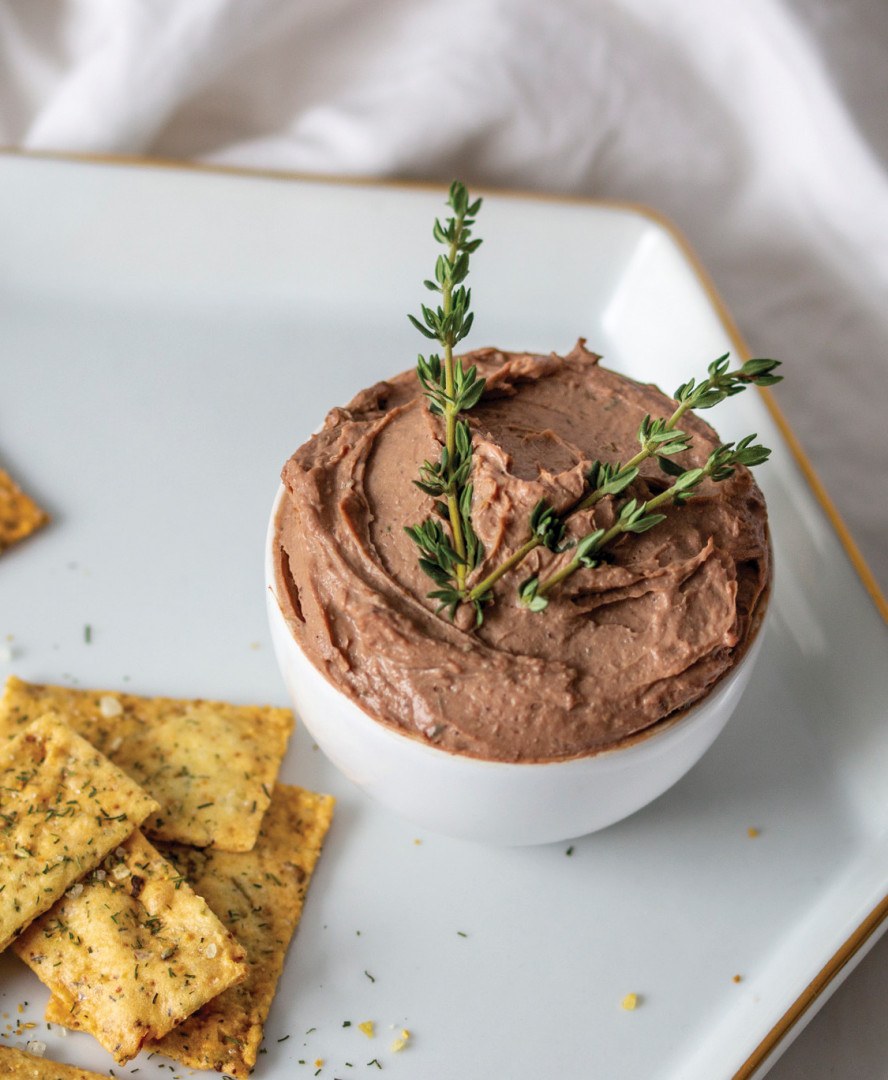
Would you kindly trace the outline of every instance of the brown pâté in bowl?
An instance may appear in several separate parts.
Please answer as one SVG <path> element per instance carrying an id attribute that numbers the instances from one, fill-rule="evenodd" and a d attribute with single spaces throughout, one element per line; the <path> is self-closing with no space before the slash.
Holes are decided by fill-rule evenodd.
<path id="1" fill-rule="evenodd" d="M 749 360 L 731 371 L 727 356 L 710 364 L 707 378 L 682 384 L 673 397 L 605 368 L 581 340 L 564 356 L 481 349 L 458 357 L 454 348 L 471 328 L 470 293 L 464 283 L 477 244 L 470 231 L 481 202 L 454 183 L 448 200 L 454 216 L 433 231 L 445 248 L 426 287 L 442 298 L 436 309 L 423 305 L 413 323 L 444 352 L 420 358 L 417 367 L 372 386 L 329 413 L 322 428 L 294 453 L 281 472 L 286 493 L 277 520 L 278 592 L 293 635 L 304 653 L 329 681 L 378 721 L 452 753 L 507 762 L 555 761 L 613 748 L 700 700 L 738 662 L 759 627 L 770 585 L 771 555 L 765 502 L 748 468 L 770 454 L 749 437 L 727 445 L 692 409 L 706 409 L 752 384 L 773 385 L 775 360 Z"/>

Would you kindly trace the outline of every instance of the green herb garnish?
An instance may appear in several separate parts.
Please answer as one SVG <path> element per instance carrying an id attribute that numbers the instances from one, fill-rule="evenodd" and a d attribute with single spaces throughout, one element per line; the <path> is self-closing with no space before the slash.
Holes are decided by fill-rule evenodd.
<path id="1" fill-rule="evenodd" d="M 580 568 L 594 569 L 604 561 L 603 553 L 609 544 L 619 536 L 626 533 L 642 534 L 666 519 L 664 514 L 651 512 L 669 501 L 678 506 L 689 498 L 693 490 L 707 477 L 717 481 L 726 479 L 733 474 L 736 465 L 758 464 L 766 460 L 771 451 L 760 445 L 750 445 L 756 435 L 750 435 L 737 444 L 724 444 L 714 450 L 703 467 L 679 471 L 673 484 L 656 496 L 642 503 L 633 498 L 623 503 L 619 510 L 616 522 L 608 530 L 598 529 L 588 534 L 577 543 L 573 558 L 560 570 L 541 580 L 535 575 L 519 585 L 519 595 L 523 603 L 533 611 L 543 610 L 548 604 L 546 596 L 551 590 Z"/>
<path id="2" fill-rule="evenodd" d="M 706 475 L 719 482 L 731 476 L 737 463 L 748 466 L 763 463 L 771 453 L 767 447 L 750 445 L 754 435 L 716 449 L 703 469 L 684 470 L 672 457 L 691 447 L 691 437 L 676 426 L 688 410 L 709 408 L 742 391 L 749 385 L 772 386 L 783 379 L 774 373 L 780 361 L 753 358 L 731 372 L 727 353 L 709 365 L 707 378 L 698 384 L 693 379 L 678 388 L 674 396 L 678 404 L 671 417 L 652 419 L 649 414 L 642 420 L 637 437 L 641 450 L 624 465 L 595 462 L 586 474 L 586 488 L 578 500 L 559 515 L 541 501 L 532 513 L 528 540 L 467 593 L 470 602 L 491 591 L 493 585 L 509 570 L 518 565 L 534 549 L 543 545 L 558 553 L 564 549 L 560 544 L 566 521 L 576 512 L 589 509 L 606 496 L 618 496 L 639 474 L 638 466 L 647 459 L 656 458 L 663 472 L 676 479 L 671 488 L 641 505 L 630 499 L 619 508 L 617 525 L 606 532 L 602 529 L 586 535 L 577 543 L 573 560 L 564 569 L 541 584 L 538 576 L 527 579 L 518 586 L 519 599 L 534 612 L 547 607 L 546 592 L 579 568 L 593 568 L 601 563 L 600 553 L 621 533 L 641 533 L 661 522 L 666 515 L 649 513 L 652 509 L 670 501 L 681 504 Z"/>
<path id="3" fill-rule="evenodd" d="M 526 538 L 512 554 L 471 587 L 466 583 L 472 571 L 483 562 L 484 550 L 472 527 L 472 436 L 468 421 L 459 417 L 479 403 L 486 387 L 474 365 L 466 370 L 453 348 L 468 334 L 472 324 L 471 291 L 464 285 L 469 271 L 469 257 L 482 242 L 471 238 L 471 227 L 483 201 L 470 202 L 468 190 L 455 180 L 446 203 L 455 213 L 443 226 L 435 219 L 433 237 L 448 248 L 436 261 L 434 280 L 424 284 L 443 299 L 436 310 L 421 304 L 422 319 L 407 315 L 422 335 L 441 343 L 444 355 L 418 356 L 417 373 L 432 414 L 444 417 L 444 442 L 439 460 L 422 462 L 416 486 L 434 500 L 435 516 L 405 529 L 419 550 L 419 565 L 438 587 L 428 594 L 452 620 L 463 603 L 473 607 L 476 627 L 482 624 L 485 606 L 494 603 L 494 585 L 538 547 L 558 555 L 571 548 L 575 554 L 560 570 L 527 578 L 516 588 L 522 603 L 533 612 L 548 607 L 548 593 L 579 569 L 592 569 L 606 560 L 608 545 L 629 531 L 637 535 L 660 524 L 666 516 L 656 511 L 666 503 L 683 504 L 706 477 L 715 482 L 726 480 L 740 464 L 746 467 L 767 461 L 770 449 L 752 443 L 755 434 L 715 448 L 703 468 L 685 469 L 673 459 L 691 447 L 691 436 L 677 426 L 688 410 L 710 408 L 753 385 L 766 388 L 782 380 L 775 373 L 780 361 L 753 359 L 730 371 L 727 353 L 711 363 L 705 380 L 684 382 L 674 393 L 676 405 L 671 417 L 643 418 L 637 437 L 641 449 L 625 464 L 594 461 L 579 499 L 560 512 L 541 499 L 530 515 Z M 565 541 L 568 518 L 609 496 L 616 498 L 638 477 L 638 464 L 655 457 L 665 475 L 672 477 L 672 484 L 655 497 L 642 502 L 629 498 L 616 508 L 616 523 L 608 529 L 596 529 L 572 544 Z"/>
<path id="4" fill-rule="evenodd" d="M 452 183 L 447 203 L 455 214 L 443 225 L 436 219 L 432 235 L 448 249 L 436 259 L 435 280 L 425 280 L 426 288 L 441 295 L 441 303 L 434 309 L 421 304 L 422 321 L 411 314 L 408 319 L 427 338 L 438 341 L 443 349 L 443 358 L 437 354 L 418 357 L 417 373 L 432 414 L 444 417 L 444 442 L 439 460 L 422 464 L 416 485 L 435 500 L 436 513 L 449 524 L 449 534 L 435 517 L 405 530 L 419 547 L 419 565 L 438 587 L 428 595 L 438 601 L 438 611 L 447 610 L 452 618 L 460 604 L 468 600 L 466 577 L 480 562 L 484 553 L 471 525 L 471 503 L 472 437 L 468 424 L 458 416 L 478 403 L 486 385 L 473 365 L 467 371 L 453 353 L 454 348 L 470 331 L 474 316 L 470 310 L 471 290 L 464 285 L 469 269 L 469 258 L 482 241 L 471 237 L 471 228 L 481 205 L 481 198 L 470 203 L 467 189 L 459 182 Z M 482 617 L 482 598 L 471 600 L 479 624 Z"/>
<path id="5" fill-rule="evenodd" d="M 674 395 L 677 407 L 669 417 L 645 417 L 638 430 L 639 451 L 625 464 L 596 462 L 586 472 L 584 490 L 575 502 L 559 512 L 541 499 L 531 513 L 526 538 L 517 549 L 473 586 L 467 584 L 468 576 L 483 562 L 484 550 L 472 527 L 472 435 L 468 422 L 459 416 L 479 403 L 486 385 L 473 365 L 467 371 L 452 349 L 471 329 L 470 292 L 463 284 L 469 271 L 469 256 L 482 242 L 470 236 L 482 199 L 471 202 L 465 186 L 454 181 L 447 204 L 455 212 L 445 225 L 435 221 L 434 237 L 449 249 L 437 259 L 434 281 L 426 280 L 425 287 L 442 295 L 437 310 L 421 305 L 422 319 L 407 316 L 419 331 L 443 346 L 443 355 L 418 356 L 417 373 L 431 412 L 445 419 L 444 441 L 439 461 L 423 463 L 416 485 L 434 500 L 435 516 L 405 530 L 418 547 L 420 567 L 438 587 L 428 594 L 452 620 L 463 603 L 473 607 L 476 627 L 482 624 L 484 607 L 494 602 L 493 585 L 540 546 L 558 556 L 570 548 L 574 555 L 560 570 L 527 578 L 516 587 L 520 601 L 533 612 L 545 610 L 549 593 L 578 569 L 593 569 L 608 559 L 608 546 L 625 533 L 641 534 L 662 522 L 666 515 L 657 511 L 666 504 L 682 505 L 706 477 L 717 483 L 731 476 L 738 465 L 749 467 L 766 462 L 771 450 L 753 443 L 755 435 L 716 447 L 704 466 L 685 470 L 674 458 L 692 447 L 692 437 L 677 426 L 687 411 L 707 409 L 755 384 L 764 388 L 782 381 L 775 372 L 780 361 L 753 358 L 731 371 L 727 354 L 712 362 L 703 381 L 692 379 L 678 387 Z M 602 498 L 620 496 L 639 475 L 639 465 L 653 457 L 672 482 L 664 491 L 642 502 L 630 497 L 615 508 L 617 518 L 611 528 L 594 530 L 575 543 L 566 542 L 567 522 L 576 513 L 593 508 Z"/>

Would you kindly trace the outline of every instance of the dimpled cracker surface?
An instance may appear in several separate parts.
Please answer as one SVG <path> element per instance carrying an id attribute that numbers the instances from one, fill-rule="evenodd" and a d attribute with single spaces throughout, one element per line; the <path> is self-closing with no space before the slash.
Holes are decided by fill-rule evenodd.
<path id="1" fill-rule="evenodd" d="M 152 838 L 202 847 L 214 846 L 231 851 L 249 851 L 255 841 L 293 726 L 293 713 L 286 709 L 258 706 L 237 706 L 219 702 L 145 697 L 121 693 L 32 684 L 10 676 L 0 706 L 0 740 L 12 733 L 30 717 L 49 710 L 63 712 L 70 725 L 103 752 L 156 799 L 161 809 L 143 823 L 143 831 Z"/>
<path id="2" fill-rule="evenodd" d="M 134 1056 L 149 1039 L 159 1038 L 209 1000 L 245 977 L 244 950 L 171 864 L 164 860 L 138 831 L 17 939 L 14 949 L 48 987 L 77 1027 L 90 1032 L 122 1064 Z"/>
<path id="3" fill-rule="evenodd" d="M 35 504 L 27 495 L 22 492 L 6 472 L 0 468 L 0 552 L 18 541 L 23 539 L 43 525 L 49 520 L 48 515 Z"/>
<path id="4" fill-rule="evenodd" d="M 306 891 L 332 817 L 334 799 L 295 787 L 278 784 L 254 850 L 248 853 L 228 853 L 217 850 L 199 851 L 176 845 L 165 846 L 165 852 L 246 948 L 249 971 L 246 981 L 220 994 L 164 1038 L 145 1047 L 157 1052 L 195 1069 L 214 1069 L 239 1079 L 249 1076 L 257 1057 L 265 1023 L 283 965 L 286 950 L 300 918 Z M 47 1005 L 46 1020 L 73 1027 L 64 1005 L 54 996 Z"/>
<path id="5" fill-rule="evenodd" d="M 78 878 L 98 865 L 105 856 L 127 838 L 157 804 L 122 771 L 56 717 L 46 715 L 25 726 L 14 739 L 0 746 L 0 951 L 34 919 L 49 908 Z"/>
<path id="6" fill-rule="evenodd" d="M 24 1052 L 18 1049 L 0 1044 L 0 1078 L 11 1078 L 11 1080 L 110 1080 L 107 1076 L 84 1070 L 75 1066 L 56 1062 Z"/>

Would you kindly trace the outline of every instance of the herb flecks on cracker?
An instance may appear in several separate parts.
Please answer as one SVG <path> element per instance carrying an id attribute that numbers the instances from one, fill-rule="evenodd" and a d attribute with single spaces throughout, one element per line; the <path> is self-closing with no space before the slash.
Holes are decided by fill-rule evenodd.
<path id="1" fill-rule="evenodd" d="M 299 920 L 308 886 L 332 817 L 334 798 L 278 783 L 254 850 L 247 853 L 229 853 L 215 849 L 200 851 L 180 845 L 162 845 L 164 853 L 245 947 L 249 972 L 246 980 L 220 994 L 162 1039 L 145 1047 L 195 1069 L 214 1069 L 239 1079 L 248 1077 L 256 1061 L 264 1027 L 290 941 Z M 46 1018 L 49 1022 L 76 1027 L 62 1002 L 55 995 L 47 1005 Z"/>
<path id="2" fill-rule="evenodd" d="M 50 709 L 63 714 L 70 725 L 103 752 L 156 799 L 161 809 L 144 822 L 143 831 L 153 839 L 246 852 L 253 846 L 294 724 L 291 710 L 261 706 L 238 706 L 215 701 L 144 697 L 110 691 L 96 691 L 27 683 L 12 675 L 0 703 L 0 740 L 14 733 L 28 718 Z"/>
<path id="3" fill-rule="evenodd" d="M 15 945 L 15 951 L 49 988 L 77 1027 L 90 1032 L 121 1064 L 131 1059 L 148 1040 L 159 1039 L 201 1006 L 247 976 L 244 949 L 176 869 L 138 831 L 24 933 Z"/>
<path id="4" fill-rule="evenodd" d="M 142 820 L 157 809 L 157 803 L 123 772 L 59 719 L 47 714 L 20 729 L 15 738 L 0 747 L 0 951 L 6 947 L 33 920 L 47 910 L 72 885 L 128 837 Z"/>
<path id="5" fill-rule="evenodd" d="M 8 473 L 0 468 L 0 552 L 31 534 L 49 521 L 49 516 L 27 495 L 17 486 Z"/>

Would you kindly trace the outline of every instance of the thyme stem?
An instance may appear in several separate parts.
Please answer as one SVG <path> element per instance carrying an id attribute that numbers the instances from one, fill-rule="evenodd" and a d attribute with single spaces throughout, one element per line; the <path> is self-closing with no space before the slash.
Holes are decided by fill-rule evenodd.
<path id="1" fill-rule="evenodd" d="M 581 567 L 594 568 L 600 561 L 598 555 L 621 534 L 645 532 L 665 519 L 665 515 L 653 512 L 668 503 L 682 504 L 706 477 L 710 477 L 719 482 L 733 475 L 736 466 L 760 464 L 767 460 L 771 450 L 760 445 L 751 445 L 755 435 L 749 435 L 735 445 L 731 443 L 718 446 L 709 456 L 704 466 L 680 472 L 673 484 L 641 504 L 632 499 L 623 504 L 613 525 L 608 530 L 597 530 L 579 542 L 575 555 L 566 565 L 541 582 L 532 579 L 531 587 L 524 586 L 530 601 L 536 601 L 538 611 L 545 605 L 542 599 L 554 588 Z"/>
<path id="2" fill-rule="evenodd" d="M 540 583 L 536 591 L 536 595 L 544 595 L 580 568 L 583 564 L 580 558 L 574 556 L 562 569 L 551 575 Z M 631 530 L 619 519 L 599 537 L 595 544 L 595 550 L 599 552 L 620 535 Z M 677 482 L 643 504 L 641 508 L 645 514 L 671 500 L 676 495 Z"/>
<path id="3" fill-rule="evenodd" d="M 474 364 L 466 370 L 453 348 L 469 333 L 474 317 L 470 309 L 471 291 L 463 285 L 469 270 L 469 258 L 482 241 L 469 238 L 482 199 L 471 201 L 464 185 L 453 182 L 447 203 L 454 213 L 443 226 L 437 219 L 432 234 L 447 250 L 437 257 L 434 279 L 423 282 L 426 288 L 441 295 L 439 307 L 421 306 L 421 317 L 407 316 L 416 329 L 442 347 L 443 355 L 418 356 L 417 374 L 430 411 L 444 420 L 444 443 L 438 460 L 423 462 L 415 485 L 434 500 L 434 515 L 404 529 L 418 547 L 418 565 L 437 587 L 427 595 L 453 618 L 462 604 L 474 606 L 477 627 L 483 620 L 483 608 L 494 601 L 493 586 L 540 545 L 558 555 L 569 546 L 576 549 L 572 560 L 542 582 L 535 575 L 518 586 L 518 598 L 534 612 L 546 607 L 545 594 L 579 568 L 599 565 L 601 549 L 623 532 L 641 533 L 662 521 L 665 515 L 651 512 L 670 500 L 679 505 L 705 475 L 719 481 L 732 473 L 734 464 L 753 465 L 766 460 L 769 450 L 750 446 L 751 437 L 715 449 L 705 468 L 683 470 L 673 457 L 691 448 L 691 436 L 677 428 L 683 416 L 691 410 L 710 408 L 754 383 L 766 387 L 782 380 L 774 372 L 780 363 L 767 359 L 751 359 L 729 372 L 727 354 L 712 362 L 703 381 L 690 380 L 675 390 L 675 408 L 667 419 L 645 416 L 638 430 L 639 451 L 624 465 L 594 462 L 586 473 L 582 493 L 559 513 L 541 499 L 530 515 L 527 537 L 516 550 L 469 590 L 466 579 L 484 561 L 484 550 L 472 524 L 473 438 L 470 426 L 460 415 L 477 405 L 486 387 Z M 565 541 L 566 523 L 575 514 L 593 507 L 607 495 L 619 495 L 638 477 L 640 464 L 655 457 L 664 473 L 677 479 L 672 486 L 641 505 L 634 498 L 624 502 L 612 527 L 591 532 L 575 544 Z"/>
<path id="4" fill-rule="evenodd" d="M 488 574 L 483 580 L 479 582 L 468 592 L 467 597 L 468 601 L 477 601 L 489 591 L 496 582 L 510 570 L 524 560 L 524 558 L 542 543 L 535 535 L 528 540 L 501 564 Z"/>
<path id="5" fill-rule="evenodd" d="M 455 456 L 456 426 L 458 411 L 455 406 L 455 387 L 453 345 L 452 335 L 448 334 L 444 336 L 444 385 L 445 445 L 449 461 L 453 461 Z M 447 503 L 454 549 L 460 560 L 455 567 L 457 590 L 461 593 L 465 591 L 466 577 L 466 550 L 459 505 L 459 494 L 452 487 L 447 493 Z M 456 226 L 449 250 L 449 265 L 454 266 L 460 248 L 465 218 L 465 214 L 456 216 Z M 451 275 L 447 275 L 442 285 L 442 309 L 446 320 L 452 313 L 452 301 L 453 283 Z"/>
<path id="6" fill-rule="evenodd" d="M 439 587 L 427 595 L 439 602 L 438 610 L 447 609 L 452 619 L 458 607 L 467 600 L 466 578 L 481 560 L 482 549 L 471 523 L 472 482 L 472 431 L 459 415 L 477 405 L 486 384 L 473 365 L 466 371 L 453 349 L 469 332 L 473 319 L 470 307 L 470 291 L 463 284 L 469 269 L 469 258 L 482 241 L 470 239 L 474 218 L 481 205 L 480 198 L 471 203 L 465 186 L 454 181 L 447 201 L 454 213 L 444 226 L 436 220 L 433 235 L 447 250 L 437 258 L 434 280 L 424 281 L 425 287 L 441 296 L 440 305 L 435 309 L 421 304 L 421 319 L 407 315 L 414 326 L 426 337 L 441 344 L 443 356 L 418 357 L 417 373 L 431 412 L 444 418 L 444 442 L 439 461 L 423 463 L 417 487 L 435 500 L 436 513 L 449 523 L 449 537 L 438 520 L 430 518 L 418 525 L 407 527 L 407 532 L 418 546 L 420 567 Z M 474 602 L 477 620 L 482 621 L 481 603 Z"/>
<path id="7" fill-rule="evenodd" d="M 568 514 L 591 508 L 608 492 L 600 486 L 583 498 L 568 510 Z M 647 441 L 640 451 L 621 468 L 625 470 L 636 468 L 647 459 L 656 455 L 658 446 Z M 679 420 L 692 406 L 686 401 L 679 405 L 663 426 L 663 431 L 674 431 Z"/>

